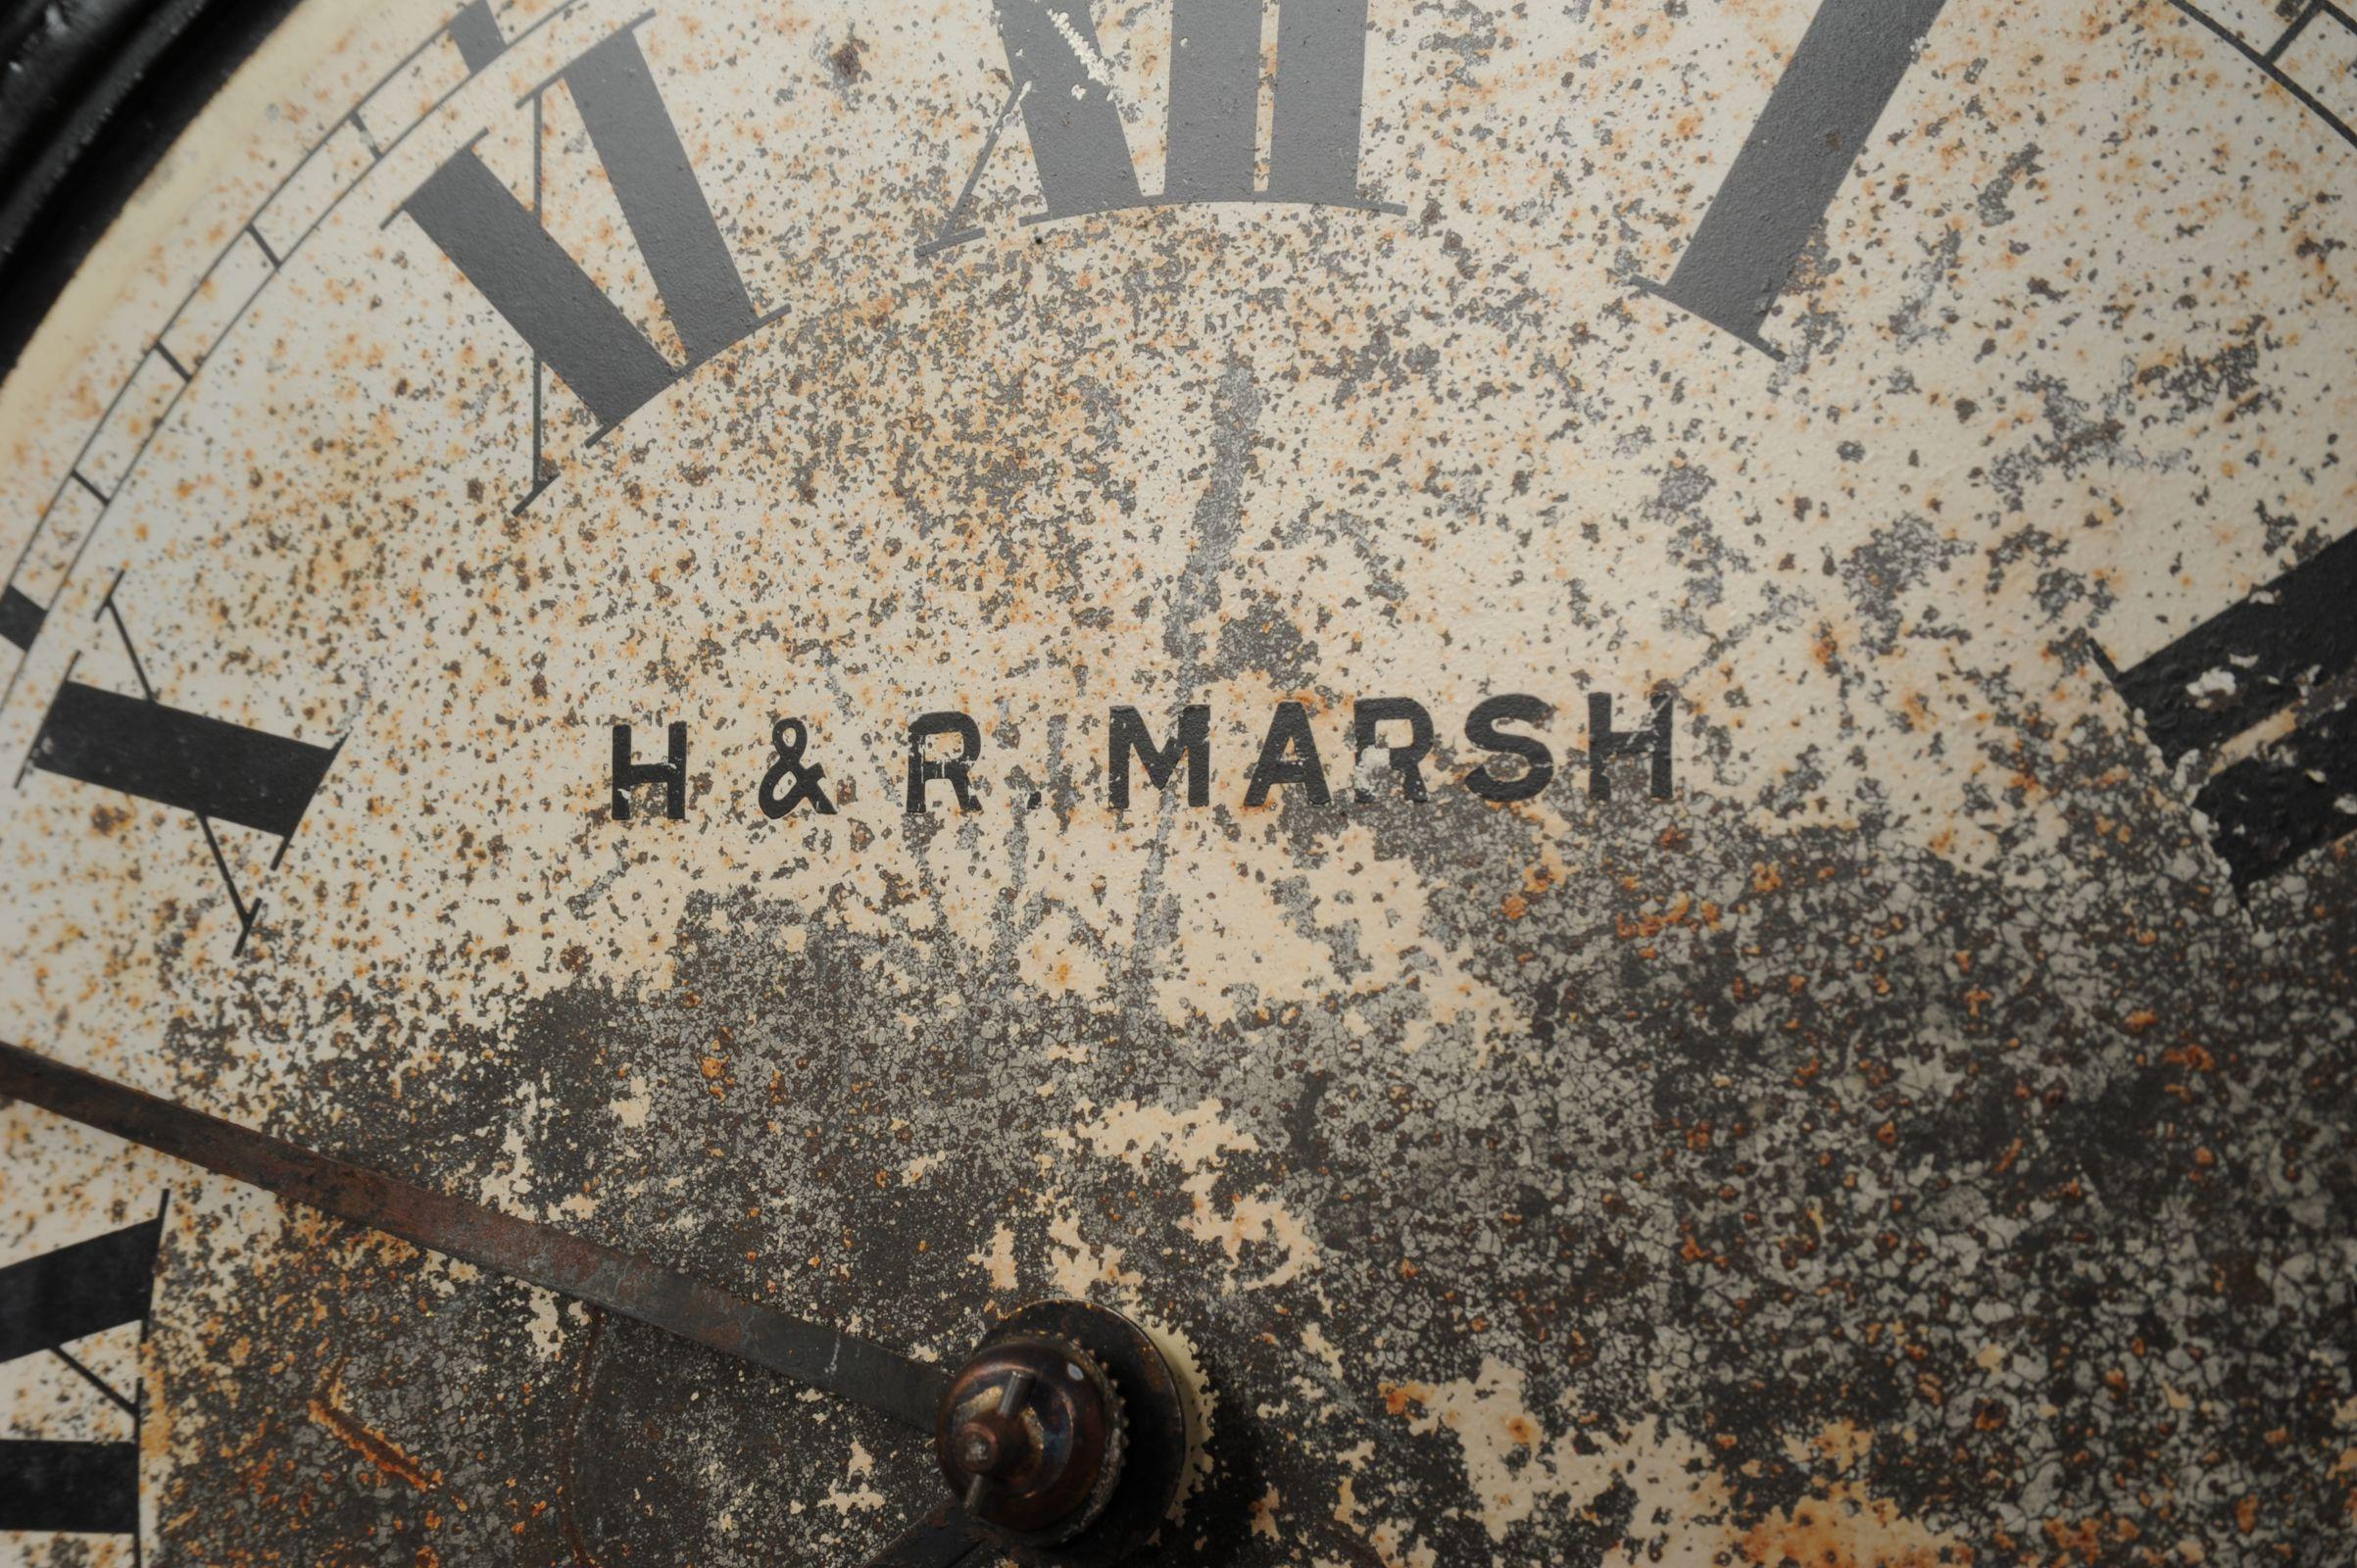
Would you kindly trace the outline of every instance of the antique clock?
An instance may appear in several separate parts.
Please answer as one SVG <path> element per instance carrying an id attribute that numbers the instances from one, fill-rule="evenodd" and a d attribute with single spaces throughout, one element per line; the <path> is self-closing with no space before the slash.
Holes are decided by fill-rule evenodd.
<path id="1" fill-rule="evenodd" d="M 2357 16 L 2328 0 L 139 0 L 7 4 L 0 40 L 0 1562 L 48 1565 L 1526 1565 L 2346 1564 L 2357 1549 Z"/>

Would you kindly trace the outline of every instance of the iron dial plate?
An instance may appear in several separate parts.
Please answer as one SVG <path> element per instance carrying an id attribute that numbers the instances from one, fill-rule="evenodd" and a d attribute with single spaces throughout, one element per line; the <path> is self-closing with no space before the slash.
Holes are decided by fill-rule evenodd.
<path id="1" fill-rule="evenodd" d="M 288 11 L 121 209 L 0 383 L 1 1039 L 373 1171 L 595 1242 L 947 1371 L 1018 1307 L 1080 1297 L 1144 1322 L 1198 1400 L 1193 1492 L 1152 1561 L 1364 1564 L 1684 1561 L 2346 1560 L 2352 1526 L 2350 951 L 2357 756 L 2348 204 L 2357 29 L 2339 7 L 1885 0 L 1634 5 L 518 0 L 453 10 L 312 0 Z M 943 1500 L 922 1434 L 565 1299 L 305 1213 L 14 1104 L 0 1123 L 0 1562 L 860 1563 Z"/>

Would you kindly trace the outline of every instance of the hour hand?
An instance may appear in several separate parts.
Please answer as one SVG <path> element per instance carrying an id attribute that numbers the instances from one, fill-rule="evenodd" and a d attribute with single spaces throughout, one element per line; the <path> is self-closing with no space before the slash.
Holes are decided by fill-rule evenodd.
<path id="1" fill-rule="evenodd" d="M 12 1044 L 0 1043 L 0 1097 L 16 1099 L 298 1202 L 526 1283 L 575 1298 L 760 1365 L 930 1434 L 950 1381 L 947 1372 L 850 1335 L 729 1295 L 640 1256 L 383 1175 L 62 1064 Z"/>
<path id="2" fill-rule="evenodd" d="M 284 1198 L 529 1284 L 575 1298 L 780 1373 L 928 1434 L 945 1480 L 964 1503 L 939 1506 L 890 1545 L 870 1568 L 949 1568 L 982 1541 L 1021 1548 L 1037 1563 L 1102 1568 L 1131 1554 L 1159 1528 L 1178 1499 L 1190 1457 L 1185 1396 L 1152 1337 L 1119 1314 L 1079 1301 L 1041 1302 L 1003 1320 L 954 1374 L 827 1327 L 732 1297 L 640 1256 L 382 1175 L 0 1043 L 0 1098 L 19 1100 Z"/>
<path id="3" fill-rule="evenodd" d="M 866 1562 L 860 1568 L 953 1568 L 983 1551 L 990 1544 L 976 1535 L 972 1525 L 957 1502 L 944 1500 L 915 1522 Z"/>

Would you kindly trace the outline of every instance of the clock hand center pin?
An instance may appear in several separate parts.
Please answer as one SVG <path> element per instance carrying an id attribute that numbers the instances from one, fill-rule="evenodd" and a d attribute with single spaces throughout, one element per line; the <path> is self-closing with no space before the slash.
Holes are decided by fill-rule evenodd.
<path id="1" fill-rule="evenodd" d="M 1045 1301 L 1007 1318 L 955 1376 L 863 1340 L 725 1294 L 638 1255 L 383 1175 L 0 1042 L 0 1094 L 360 1225 L 597 1305 L 752 1362 L 932 1434 L 946 1481 L 967 1503 L 968 1523 L 1038 1563 L 1096 1568 L 1121 1560 L 1152 1535 L 1177 1500 L 1188 1462 L 1185 1394 L 1146 1332 L 1112 1310 L 1077 1301 Z M 1124 1392 L 1144 1409 L 1143 1445 L 1131 1436 Z"/>

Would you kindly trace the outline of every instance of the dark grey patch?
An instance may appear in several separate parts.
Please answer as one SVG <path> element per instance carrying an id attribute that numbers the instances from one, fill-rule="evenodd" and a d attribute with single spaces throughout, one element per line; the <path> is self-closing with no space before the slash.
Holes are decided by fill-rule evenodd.
<path id="1" fill-rule="evenodd" d="M 1222 680 L 1248 671 L 1264 675 L 1273 689 L 1299 691 L 1315 685 L 1320 664 L 1318 643 L 1305 635 L 1276 604 L 1254 594 L 1219 626 L 1216 655 L 1205 672 Z"/>
<path id="2" fill-rule="evenodd" d="M 2025 178 L 2033 178 L 2044 172 L 2038 160 L 2042 150 L 2032 142 L 2010 156 L 1997 174 L 1982 187 L 1975 208 L 1984 226 L 1992 227 L 2013 220 L 2017 214 L 2007 204 L 2017 184 Z"/>
<path id="3" fill-rule="evenodd" d="M 1878 531 L 1844 559 L 1841 567 L 1841 579 L 1862 623 L 1866 649 L 1879 655 L 1894 649 L 1907 618 L 1898 601 L 1904 594 L 1935 579 L 1951 562 L 1973 554 L 1970 545 L 1944 538 L 1922 516 L 1910 514 Z"/>
<path id="4" fill-rule="evenodd" d="M 2059 376 L 2036 371 L 2019 382 L 2020 389 L 2039 397 L 2045 421 L 2045 433 L 1996 459 L 1986 470 L 1989 481 L 2011 512 L 2025 509 L 2027 489 L 2049 470 L 2073 477 L 2100 465 L 2119 462 L 2135 467 L 2142 465 L 2123 444 L 2126 427 L 2120 411 L 2127 393 L 2117 393 L 2098 409 L 2073 394 Z"/>

